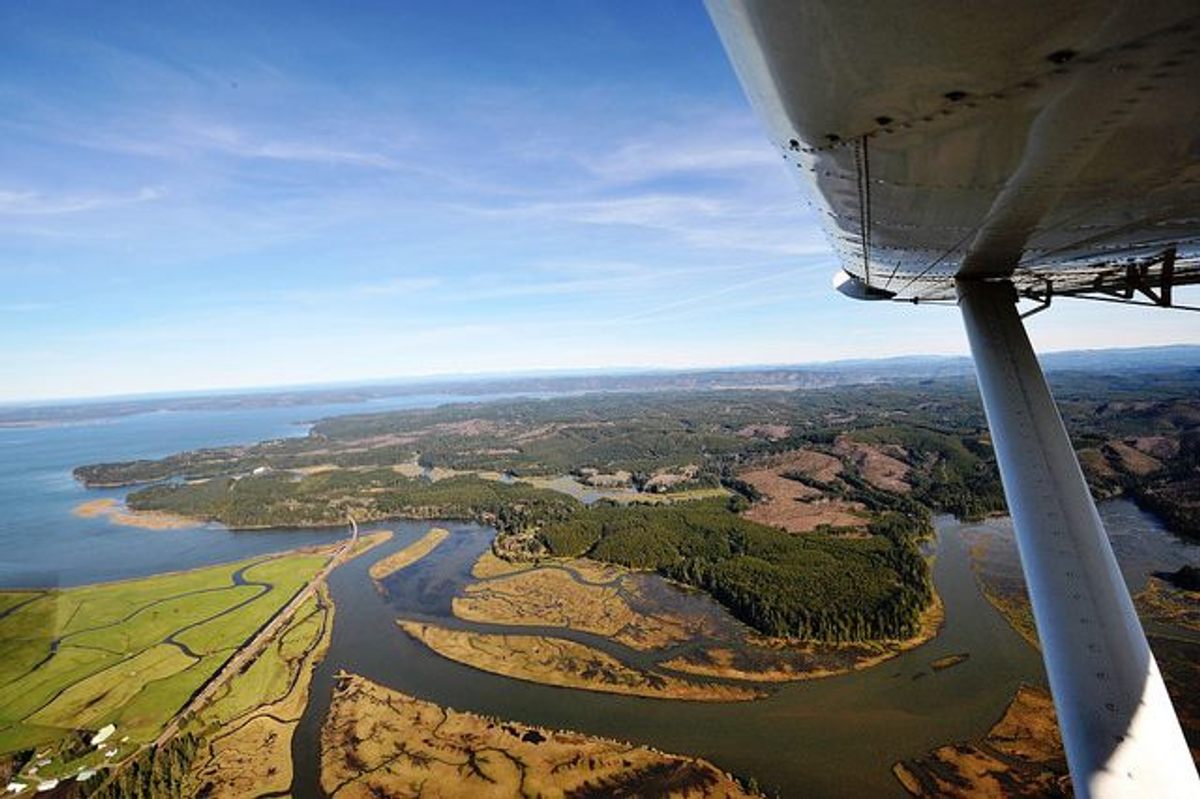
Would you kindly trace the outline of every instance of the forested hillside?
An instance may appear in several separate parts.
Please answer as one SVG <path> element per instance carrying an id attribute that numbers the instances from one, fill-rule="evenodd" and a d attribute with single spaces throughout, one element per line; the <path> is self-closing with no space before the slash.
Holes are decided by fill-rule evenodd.
<path id="1" fill-rule="evenodd" d="M 127 497 L 131 509 L 165 511 L 242 528 L 327 525 L 392 518 L 468 518 L 498 527 L 497 552 L 508 558 L 588 557 L 654 571 L 707 591 L 743 620 L 765 633 L 832 641 L 911 636 L 930 599 L 928 569 L 916 543 L 929 532 L 933 512 L 973 519 L 1004 510 L 1004 500 L 975 386 L 963 378 L 945 380 L 803 391 L 714 391 L 584 395 L 546 399 L 520 399 L 329 419 L 316 424 L 308 436 L 177 454 L 161 460 L 82 466 L 75 473 L 89 484 L 152 483 Z M 1086 472 L 1098 495 L 1129 494 L 1184 534 L 1196 534 L 1200 498 L 1200 372 L 1157 372 L 1141 376 L 1060 375 L 1056 391 Z M 577 497 L 610 497 L 588 507 Z"/>

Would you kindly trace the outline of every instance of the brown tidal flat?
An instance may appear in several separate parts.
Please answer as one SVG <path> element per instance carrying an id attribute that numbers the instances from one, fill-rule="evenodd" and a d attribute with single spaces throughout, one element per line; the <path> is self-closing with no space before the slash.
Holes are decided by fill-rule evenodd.
<path id="1" fill-rule="evenodd" d="M 531 563 L 507 561 L 495 555 L 491 550 L 486 550 L 472 567 L 471 574 L 475 579 L 484 579 L 514 574 L 534 567 Z"/>
<path id="2" fill-rule="evenodd" d="M 700 631 L 693 621 L 667 613 L 652 614 L 636 611 L 625 598 L 621 583 L 634 576 L 625 569 L 586 561 L 572 561 L 505 574 L 486 555 L 475 565 L 485 564 L 480 571 L 498 575 L 466 587 L 463 595 L 455 598 L 452 605 L 454 615 L 465 620 L 497 624 L 564 627 L 610 638 L 633 648 L 645 650 L 664 647 L 687 640 Z"/>
<path id="3" fill-rule="evenodd" d="M 184 529 L 200 526 L 202 522 L 177 515 L 156 511 L 133 511 L 128 509 L 112 497 L 84 502 L 74 508 L 74 515 L 81 518 L 95 518 L 104 517 L 114 524 L 153 530 Z"/>
<path id="4" fill-rule="evenodd" d="M 770 683 L 817 679 L 872 667 L 935 637 L 945 617 L 939 596 L 922 615 L 919 633 L 908 640 L 835 644 L 762 637 L 735 621 L 721 608 L 706 609 L 660 577 L 586 559 L 571 559 L 537 563 L 509 563 L 488 551 L 476 563 L 471 574 L 481 581 L 470 585 L 452 602 L 453 615 L 464 620 L 489 624 L 563 627 L 609 638 L 632 648 L 651 652 L 691 641 L 704 640 L 704 647 L 691 649 L 658 664 L 667 670 L 693 676 L 758 683 Z"/>
<path id="5" fill-rule="evenodd" d="M 424 536 L 405 548 L 384 558 L 372 564 L 369 569 L 370 576 L 376 580 L 381 580 L 411 565 L 426 556 L 449 536 L 449 531 L 443 528 L 434 528 L 430 529 Z"/>
<path id="6" fill-rule="evenodd" d="M 671 676 L 644 671 L 627 665 L 604 652 L 573 641 L 545 636 L 490 634 L 451 629 L 413 621 L 400 620 L 398 624 L 407 634 L 447 659 L 484 671 L 526 681 L 562 687 L 663 699 L 715 702 L 745 701 L 763 697 L 762 692 L 746 687 L 712 683 L 697 683 Z"/>
<path id="7" fill-rule="evenodd" d="M 474 797 L 485 798 L 518 796 L 562 797 L 568 796 L 753 797 L 731 776 L 704 760 L 661 753 L 653 749 L 567 731 L 551 730 L 447 709 L 383 687 L 360 676 L 340 673 L 321 739 L 321 781 L 325 792 L 334 799 L 387 796 Z"/>
<path id="8" fill-rule="evenodd" d="M 1152 577 L 1148 581 L 1144 590 L 1134 597 L 1135 604 L 1141 618 L 1171 625 L 1193 632 L 1200 632 L 1200 593 L 1187 591 L 1173 586 L 1158 577 Z"/>
<path id="9" fill-rule="evenodd" d="M 993 533 L 982 531 L 968 532 L 967 540 L 971 542 L 970 554 L 973 571 L 985 598 L 1033 648 L 1040 649 L 1032 609 L 1019 563 L 1015 558 L 1006 556 L 1005 551 L 1006 544 Z"/>
<path id="10" fill-rule="evenodd" d="M 984 738 L 978 741 L 943 746 L 927 755 L 898 763 L 893 768 L 893 773 L 913 796 L 974 798 L 979 797 L 1053 797 L 1070 795 L 1065 761 L 1051 697 L 1045 690 L 1022 685 L 1003 716 Z"/>

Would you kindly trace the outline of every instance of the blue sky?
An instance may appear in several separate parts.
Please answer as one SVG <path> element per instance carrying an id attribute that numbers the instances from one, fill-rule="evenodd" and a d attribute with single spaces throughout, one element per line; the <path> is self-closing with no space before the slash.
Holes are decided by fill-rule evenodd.
<path id="1" fill-rule="evenodd" d="M 828 289 L 835 264 L 810 212 L 750 112 L 699 2 L 414 2 L 7 3 L 0 10 L 0 401 L 516 370 L 780 363 L 908 353 L 961 353 L 966 346 L 955 309 L 855 304 Z M 1200 326 L 1190 314 L 1067 303 L 1033 319 L 1031 334 L 1042 349 L 1200 342 Z"/>

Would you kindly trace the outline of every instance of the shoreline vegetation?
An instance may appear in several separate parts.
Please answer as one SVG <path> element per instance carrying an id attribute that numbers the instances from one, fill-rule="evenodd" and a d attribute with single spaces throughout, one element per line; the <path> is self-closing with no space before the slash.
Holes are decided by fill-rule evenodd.
<path id="1" fill-rule="evenodd" d="M 581 560 L 556 562 L 543 562 L 515 572 L 494 574 L 480 582 L 468 585 L 452 602 L 452 614 L 463 621 L 514 626 L 559 627 L 611 639 L 634 649 L 643 650 L 667 647 L 708 631 L 704 621 L 662 611 L 653 613 L 636 610 L 629 601 L 637 596 L 638 586 L 633 572 L 623 568 Z M 494 557 L 487 552 L 473 567 L 472 574 L 488 573 L 487 563 Z"/>
<path id="2" fill-rule="evenodd" d="M 115 770 L 91 796 L 106 799 L 133 796 L 185 795 L 232 799 L 251 795 L 284 794 L 290 789 L 293 771 L 291 740 L 308 700 L 313 672 L 329 647 L 334 611 L 324 586 L 306 601 L 289 624 L 273 640 L 270 646 L 250 663 L 168 741 L 139 753 L 131 762 Z"/>
<path id="3" fill-rule="evenodd" d="M 870 641 L 851 643 L 796 642 L 783 638 L 750 637 L 739 645 L 711 647 L 696 653 L 686 653 L 659 664 L 664 668 L 693 676 L 763 683 L 777 683 L 821 679 L 872 668 L 931 641 L 939 633 L 944 620 L 944 605 L 935 592 L 933 601 L 923 613 L 917 634 L 909 638 L 893 641 Z"/>
<path id="4" fill-rule="evenodd" d="M 791 391 L 711 390 L 581 395 L 544 400 L 515 399 L 336 417 L 316 422 L 307 436 L 181 453 L 161 459 L 78 466 L 75 476 L 89 486 L 133 486 L 171 479 L 204 480 L 224 476 L 312 469 L 356 469 L 387 466 L 425 477 L 462 473 L 530 479 L 544 486 L 567 474 L 583 486 L 652 500 L 673 492 L 695 495 L 720 486 L 743 494 L 772 481 L 781 492 L 774 511 L 787 512 L 803 504 L 810 520 L 792 529 L 856 524 L 853 498 L 827 496 L 818 503 L 803 489 L 788 503 L 787 473 L 755 474 L 772 456 L 786 462 L 790 451 L 838 459 L 847 473 L 865 476 L 877 488 L 908 493 L 926 507 L 971 521 L 1004 508 L 976 389 L 968 380 L 946 378 Z M 1192 433 L 1200 422 L 1199 378 L 1192 370 L 1170 373 L 1132 368 L 1121 375 L 1057 372 L 1053 387 L 1089 480 L 1098 496 L 1126 495 L 1160 516 L 1174 532 L 1200 537 L 1200 505 L 1195 468 L 1200 461 L 1200 442 Z M 768 498 L 750 517 L 761 521 L 773 502 Z"/>
<path id="5" fill-rule="evenodd" d="M 1145 587 L 1133 596 L 1135 608 L 1146 630 L 1148 642 L 1157 662 L 1184 732 L 1194 753 L 1200 751 L 1200 697 L 1194 689 L 1200 679 L 1200 642 L 1195 638 L 1200 631 L 1200 607 L 1196 593 L 1175 586 L 1168 580 L 1169 574 L 1156 573 L 1147 576 Z M 1035 629 L 1031 603 L 1021 575 L 1013 540 L 1005 542 L 993 536 L 978 536 L 970 548 L 973 573 L 984 597 L 1034 649 L 1041 649 Z M 1000 549 L 1005 546 L 1011 549 L 1007 555 Z"/>
<path id="6" fill-rule="evenodd" d="M 706 760 L 663 753 L 651 748 L 563 730 L 550 729 L 448 709 L 384 687 L 357 675 L 340 672 L 330 709 L 322 731 L 321 785 L 332 799 L 356 796 L 407 795 L 469 795 L 486 799 L 524 795 L 552 797 L 581 796 L 718 796 L 741 799 L 760 795 Z"/>
<path id="7" fill-rule="evenodd" d="M 188 728 L 205 741 L 205 746 L 190 771 L 195 793 L 219 799 L 274 792 L 283 793 L 291 788 L 293 767 L 291 753 L 292 738 L 307 705 L 314 671 L 329 648 L 336 611 L 323 584 L 317 594 L 306 602 L 291 623 L 249 667 L 228 684 L 223 694 L 206 707 Z"/>
<path id="8" fill-rule="evenodd" d="M 933 533 L 928 511 L 914 505 L 907 514 L 887 509 L 870 522 L 868 535 L 807 534 L 795 535 L 747 520 L 733 511 L 728 502 L 700 500 L 658 508 L 596 504 L 581 510 L 566 520 L 546 523 L 538 533 L 547 550 L 556 557 L 586 557 L 635 569 L 648 570 L 707 592 L 738 618 L 765 635 L 828 642 L 904 639 L 918 634 L 920 615 L 933 599 L 929 567 L 918 545 Z"/>
<path id="9" fill-rule="evenodd" d="M 691 649 L 656 663 L 662 669 L 690 676 L 764 683 L 797 681 L 827 677 L 872 667 L 933 639 L 944 621 L 944 608 L 937 594 L 921 616 L 917 635 L 902 640 L 847 643 L 799 642 L 785 638 L 768 638 L 734 621 L 717 604 L 703 601 L 704 593 L 653 574 L 585 559 L 544 560 L 534 564 L 508 564 L 487 550 L 473 566 L 472 574 L 479 582 L 468 584 L 452 602 L 452 615 L 465 621 L 506 626 L 556 627 L 602 637 L 648 654 L 689 643 Z"/>
<path id="10" fill-rule="evenodd" d="M 729 391 L 610 395 L 507 401 L 335 418 L 316 423 L 308 437 L 181 453 L 160 460 L 80 466 L 75 475 L 89 485 L 139 486 L 124 501 L 98 500 L 75 509 L 84 515 L 219 523 L 235 529 L 344 525 L 347 515 L 363 523 L 397 518 L 469 520 L 496 528 L 493 547 L 470 568 L 474 582 L 452 600 L 452 614 L 468 622 L 565 630 L 612 639 L 638 653 L 635 666 L 599 648 L 550 634 L 470 631 L 405 618 L 396 629 L 444 658 L 487 672 L 549 685 L 662 699 L 709 702 L 748 701 L 767 695 L 770 683 L 819 678 L 876 665 L 935 636 L 943 619 L 926 549 L 935 512 L 976 520 L 1001 511 L 1004 502 L 974 388 L 946 381 L 798 393 Z M 0 592 L 0 628 L 14 621 L 51 630 L 22 641 L 17 662 L 37 670 L 35 655 L 50 646 L 53 676 L 22 692 L 19 678 L 0 690 L 0 758 L 20 772 L 50 747 L 43 776 L 110 770 L 116 762 L 139 764 L 105 777 L 111 797 L 150 785 L 165 793 L 201 787 L 214 796 L 290 789 L 290 737 L 306 699 L 313 667 L 328 645 L 333 610 L 326 592 L 310 598 L 271 643 L 159 746 L 146 748 L 170 708 L 183 707 L 204 682 L 171 680 L 202 662 L 211 676 L 262 622 L 254 603 L 319 571 L 330 547 L 216 566 L 216 584 L 199 579 L 196 570 L 146 579 L 186 582 L 186 589 L 160 597 L 137 581 L 64 591 Z M 1200 453 L 1200 376 L 1156 384 L 1150 400 L 1129 400 L 1125 383 L 1081 378 L 1059 399 L 1096 492 L 1186 497 Z M 895 775 L 910 792 L 938 794 L 978 780 L 982 790 L 1054 786 L 1045 697 L 1024 688 L 985 740 L 946 747 L 896 766 Z M 434 758 L 463 742 L 440 738 L 453 716 L 479 736 L 505 735 L 538 747 L 565 733 L 528 728 L 509 735 L 502 723 L 458 714 L 343 674 L 336 691 L 381 713 L 433 726 L 430 738 L 404 740 Z M 437 775 L 449 763 L 419 757 L 360 768 L 383 755 L 375 740 L 353 734 L 321 769 L 331 795 L 355 795 Z M 675 759 L 579 776 L 598 789 L 723 782 L 697 761 Z M 1180 691 L 1200 676 L 1195 643 L 1152 637 L 1170 687 Z M 506 785 L 515 765 L 499 746 L 472 750 L 457 769 L 482 783 Z M 1154 582 L 1139 602 L 1168 623 L 1195 623 L 1190 596 Z M 437 528 L 368 569 L 377 582 L 429 555 L 450 533 Z M 48 612 L 39 602 L 94 587 L 120 594 L 73 613 Z M 96 726 L 111 717 L 118 727 L 112 751 L 87 747 L 78 720 Z M 124 648 L 116 660 L 89 672 L 88 634 Z M 88 614 L 133 604 L 135 614 L 67 630 Z M 63 687 L 44 704 L 13 715 L 12 709 L 54 682 Z M 359 729 L 357 720 L 331 711 L 323 737 Z M 1184 532 L 1194 520 L 1186 502 L 1168 522 Z M 355 555 L 392 535 L 382 530 L 359 539 Z M 115 674 L 131 668 L 146 678 L 112 687 Z M 934 661 L 932 669 L 952 668 L 967 657 L 964 652 Z M 522 785 L 536 771 L 535 758 L 515 767 Z M 979 578 L 992 604 L 1009 594 Z M 280 566 L 288 557 L 313 558 L 303 569 Z M 1027 768 L 1012 765 L 1032 751 L 1040 758 Z M 1002 611 L 1011 622 L 1021 614 L 1016 600 Z M 1185 704 L 1180 717 L 1194 721 L 1200 714 Z"/>
<path id="11" fill-rule="evenodd" d="M 930 514 L 911 499 L 873 491 L 866 498 L 878 510 L 863 533 L 816 532 L 798 536 L 738 516 L 739 498 L 710 498 L 652 505 L 598 503 L 590 507 L 558 492 L 458 475 L 434 482 L 406 477 L 386 468 L 362 471 L 341 470 L 297 477 L 281 474 L 215 479 L 200 483 L 151 487 L 131 494 L 126 502 L 138 510 L 160 510 L 246 526 L 333 523 L 351 515 L 365 522 L 392 517 L 469 519 L 497 527 L 496 551 L 506 559 L 582 556 L 659 574 L 710 593 L 738 617 L 766 635 L 833 641 L 910 638 L 917 633 L 919 616 L 931 599 L 929 572 L 918 543 L 931 534 Z M 608 529 L 601 542 L 593 533 Z"/>

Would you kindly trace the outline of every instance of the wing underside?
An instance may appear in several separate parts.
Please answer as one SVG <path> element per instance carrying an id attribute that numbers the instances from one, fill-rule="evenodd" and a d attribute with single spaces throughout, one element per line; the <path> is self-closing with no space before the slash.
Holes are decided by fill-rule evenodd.
<path id="1" fill-rule="evenodd" d="M 844 270 L 874 289 L 903 298 L 952 299 L 954 277 L 1009 276 L 1021 291 L 1122 293 L 1143 288 L 1152 299 L 1173 286 L 1200 282 L 1200 58 L 1200 15 L 1194 2 L 1116 3 L 941 3 L 798 3 L 770 1 L 713 5 L 712 11 L 739 75 L 780 151 L 809 194 Z"/>

